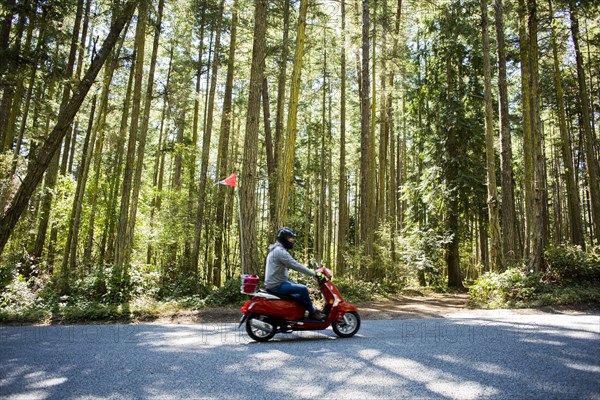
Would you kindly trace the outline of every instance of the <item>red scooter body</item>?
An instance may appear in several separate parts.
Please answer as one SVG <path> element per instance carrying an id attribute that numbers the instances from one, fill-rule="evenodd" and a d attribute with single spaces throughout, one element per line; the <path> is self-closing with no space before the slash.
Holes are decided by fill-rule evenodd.
<path id="1" fill-rule="evenodd" d="M 253 298 L 245 303 L 241 310 L 243 314 L 240 326 L 245 322 L 249 336 L 258 341 L 267 341 L 279 332 L 287 332 L 305 330 L 322 330 L 327 328 L 331 325 L 335 333 L 341 337 L 351 337 L 360 329 L 360 318 L 357 311 L 357 307 L 345 301 L 337 288 L 331 280 L 331 272 L 326 268 L 322 267 L 317 270 L 317 279 L 325 301 L 325 306 L 323 312 L 328 317 L 323 321 L 305 319 L 305 308 L 298 302 L 290 297 L 277 295 L 262 291 L 254 293 Z"/>

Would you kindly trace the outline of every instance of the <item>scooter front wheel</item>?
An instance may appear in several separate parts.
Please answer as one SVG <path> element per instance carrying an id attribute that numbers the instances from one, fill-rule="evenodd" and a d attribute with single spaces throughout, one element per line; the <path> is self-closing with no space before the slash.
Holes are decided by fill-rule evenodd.
<path id="1" fill-rule="evenodd" d="M 268 341 L 270 339 L 275 335 L 276 331 L 276 326 L 271 322 L 267 316 L 254 314 L 248 317 L 246 321 L 246 330 L 249 336 L 254 340 L 260 342 Z"/>
<path id="2" fill-rule="evenodd" d="M 361 322 L 359 314 L 355 311 L 351 311 L 344 314 L 340 322 L 334 322 L 332 325 L 333 330 L 339 337 L 344 338 L 348 338 L 354 336 L 358 331 L 360 327 Z"/>

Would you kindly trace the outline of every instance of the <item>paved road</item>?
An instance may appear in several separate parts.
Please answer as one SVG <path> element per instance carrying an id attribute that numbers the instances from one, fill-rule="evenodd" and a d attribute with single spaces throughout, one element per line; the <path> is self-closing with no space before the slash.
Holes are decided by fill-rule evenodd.
<path id="1" fill-rule="evenodd" d="M 349 339 L 339 339 L 331 332 L 277 335 L 271 343 L 254 343 L 233 324 L 56 326 L 50 327 L 0 327 L 0 399 L 24 398 L 28 399 L 65 398 L 90 399 L 95 398 L 133 399 L 142 398 L 273 399 L 305 399 L 314 398 L 337 399 L 463 398 L 522 399 L 600 399 L 600 315 L 507 315 L 502 316 L 456 317 L 444 319 L 365 321 L 358 335 Z"/>

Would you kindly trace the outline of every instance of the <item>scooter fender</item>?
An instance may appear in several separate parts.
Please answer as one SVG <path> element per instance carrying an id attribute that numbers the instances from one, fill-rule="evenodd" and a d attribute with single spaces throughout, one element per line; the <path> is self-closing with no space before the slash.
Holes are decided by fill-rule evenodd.
<path id="1" fill-rule="evenodd" d="M 350 312 L 357 312 L 358 308 L 354 305 L 350 303 L 343 301 L 338 304 L 336 308 L 337 314 L 334 319 L 336 321 L 340 321 L 343 317 L 345 313 Z"/>

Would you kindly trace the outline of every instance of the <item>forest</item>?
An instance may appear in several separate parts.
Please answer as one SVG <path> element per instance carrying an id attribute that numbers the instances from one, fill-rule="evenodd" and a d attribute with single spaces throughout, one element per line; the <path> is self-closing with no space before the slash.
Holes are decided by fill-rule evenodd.
<path id="1" fill-rule="evenodd" d="M 57 310 L 77 303 L 118 304 L 186 298 L 197 306 L 208 299 L 236 297 L 241 273 L 264 275 L 264 259 L 279 227 L 290 226 L 299 236 L 293 256 L 306 265 L 313 257 L 328 266 L 349 291 L 363 286 L 387 295 L 408 286 L 469 290 L 476 299 L 524 300 L 557 288 L 600 284 L 600 4 L 584 0 L 112 0 L 2 0 L 0 16 L 0 310 L 47 307 Z"/>

